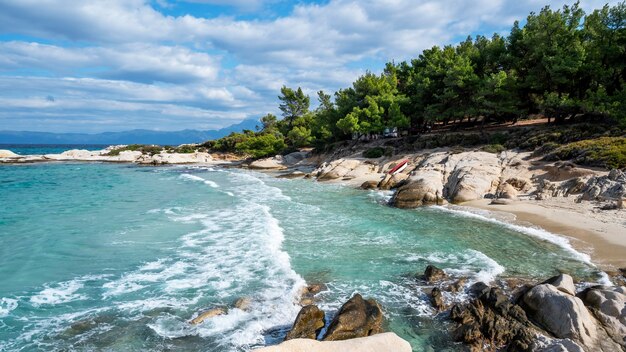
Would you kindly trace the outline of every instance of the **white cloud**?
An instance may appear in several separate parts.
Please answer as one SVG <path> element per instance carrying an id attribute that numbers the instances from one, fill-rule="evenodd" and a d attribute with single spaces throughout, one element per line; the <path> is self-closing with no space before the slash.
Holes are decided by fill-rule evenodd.
<path id="1" fill-rule="evenodd" d="M 0 4 L 0 33 L 24 35 L 42 39 L 0 41 L 0 91 L 0 99 L 8 105 L 0 108 L 0 122 L 14 115 L 26 120 L 30 114 L 45 116 L 50 125 L 62 120 L 64 111 L 70 115 L 77 114 L 99 121 L 95 126 L 121 119 L 110 115 L 132 113 L 136 124 L 143 122 L 145 128 L 156 126 L 176 129 L 206 119 L 211 124 L 223 126 L 232 122 L 232 117 L 242 118 L 261 115 L 276 110 L 276 97 L 281 85 L 302 86 L 308 93 L 321 89 L 331 91 L 348 85 L 366 68 L 381 68 L 384 61 L 409 59 L 431 45 L 452 43 L 470 33 L 507 32 L 515 19 L 523 20 L 530 11 L 539 11 L 546 0 L 478 0 L 471 2 L 456 0 L 332 0 L 323 4 L 299 4 L 287 16 L 239 20 L 229 17 L 203 18 L 192 14 L 176 17 L 166 15 L 151 6 L 149 0 L 97 0 L 78 2 L 71 0 L 2 0 Z M 163 3 L 181 7 L 184 2 L 200 2 L 208 5 L 227 5 L 242 9 L 262 8 L 279 0 L 171 0 Z M 580 2 L 585 10 L 601 7 L 604 1 L 589 0 Z M 570 1 L 550 1 L 554 9 Z M 44 100 L 48 94 L 56 98 L 54 102 Z M 43 71 L 48 78 L 37 77 Z"/>

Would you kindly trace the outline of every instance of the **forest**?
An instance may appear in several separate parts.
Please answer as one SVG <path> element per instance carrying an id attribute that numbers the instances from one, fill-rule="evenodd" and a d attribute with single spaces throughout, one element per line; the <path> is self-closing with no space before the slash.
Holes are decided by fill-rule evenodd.
<path id="1" fill-rule="evenodd" d="M 319 104 L 311 110 L 311 98 L 300 88 L 282 87 L 279 97 L 281 117 L 270 114 L 263 116 L 258 130 L 232 134 L 203 145 L 213 150 L 245 154 L 255 158 L 272 155 L 302 147 L 320 147 L 332 142 L 357 138 L 377 138 L 387 129 L 396 128 L 401 135 L 413 135 L 444 127 L 463 128 L 507 123 L 538 116 L 548 118 L 548 122 L 556 124 L 597 121 L 626 127 L 626 1 L 613 6 L 607 5 L 588 14 L 581 9 L 578 3 L 555 10 L 546 5 L 539 13 L 530 13 L 523 25 L 516 21 L 507 36 L 498 35 L 470 37 L 456 46 L 432 47 L 410 61 L 387 63 L 382 73 L 365 72 L 350 87 L 339 90 L 332 95 L 319 91 L 316 98 Z"/>

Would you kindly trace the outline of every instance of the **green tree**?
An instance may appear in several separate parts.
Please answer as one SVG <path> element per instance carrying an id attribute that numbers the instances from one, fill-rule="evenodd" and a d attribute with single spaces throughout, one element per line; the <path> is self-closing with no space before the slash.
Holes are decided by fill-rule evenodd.
<path id="1" fill-rule="evenodd" d="M 291 130 L 295 119 L 304 115 L 309 111 L 310 100 L 309 96 L 305 95 L 300 87 L 296 90 L 283 86 L 281 89 L 281 95 L 278 97 L 281 103 L 280 102 L 279 108 L 282 112 L 283 117 L 288 121 L 288 130 Z"/>

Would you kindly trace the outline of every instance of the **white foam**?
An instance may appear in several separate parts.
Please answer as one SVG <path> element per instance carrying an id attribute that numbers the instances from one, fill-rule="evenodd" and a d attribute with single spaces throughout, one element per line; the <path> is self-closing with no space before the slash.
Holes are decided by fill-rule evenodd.
<path id="1" fill-rule="evenodd" d="M 72 281 L 62 282 L 53 287 L 45 285 L 43 290 L 30 298 L 30 302 L 35 306 L 48 305 L 53 305 L 71 302 L 78 300 L 86 299 L 88 297 L 75 293 L 85 285 L 79 280 L 70 280 Z"/>
<path id="2" fill-rule="evenodd" d="M 204 178 L 195 175 L 189 174 L 183 174 L 179 177 L 186 179 L 194 181 L 201 182 L 213 188 L 219 188 L 219 185 L 213 181 L 204 179 Z"/>
<path id="3" fill-rule="evenodd" d="M 504 273 L 506 269 L 496 261 L 483 253 L 474 249 L 469 249 L 462 252 L 456 253 L 450 253 L 434 252 L 424 256 L 417 255 L 415 254 L 407 257 L 406 260 L 411 262 L 416 261 L 423 261 L 436 264 L 444 267 L 444 271 L 455 276 L 468 276 L 472 282 L 481 281 L 487 283 L 493 282 L 500 274 Z"/>
<path id="4" fill-rule="evenodd" d="M 6 317 L 7 316 L 14 310 L 18 307 L 18 302 L 16 299 L 6 298 L 1 298 L 0 301 L 0 318 Z"/>
<path id="5" fill-rule="evenodd" d="M 517 232 L 532 236 L 554 244 L 565 250 L 574 256 L 574 258 L 591 266 L 595 266 L 591 261 L 589 255 L 576 251 L 571 245 L 568 239 L 561 235 L 554 234 L 540 228 L 534 227 L 528 227 L 509 223 L 490 217 L 490 216 L 467 210 L 455 209 L 449 207 L 437 206 L 435 208 L 462 216 L 472 218 L 478 219 L 503 226 Z"/>

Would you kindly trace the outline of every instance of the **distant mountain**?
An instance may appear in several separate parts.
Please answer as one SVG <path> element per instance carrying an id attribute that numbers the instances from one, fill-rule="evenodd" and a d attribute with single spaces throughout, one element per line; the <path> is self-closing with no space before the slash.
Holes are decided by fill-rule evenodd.
<path id="1" fill-rule="evenodd" d="M 142 129 L 119 132 L 107 132 L 95 134 L 77 133 L 60 133 L 17 131 L 0 131 L 0 144 L 147 144 L 170 145 L 178 145 L 188 143 L 197 143 L 226 136 L 232 132 L 240 132 L 245 129 L 254 130 L 260 123 L 258 120 L 248 119 L 239 123 L 217 130 L 208 130 L 204 131 L 196 130 L 191 130 L 173 131 L 167 132 L 163 131 L 143 130 Z"/>

